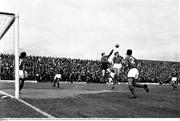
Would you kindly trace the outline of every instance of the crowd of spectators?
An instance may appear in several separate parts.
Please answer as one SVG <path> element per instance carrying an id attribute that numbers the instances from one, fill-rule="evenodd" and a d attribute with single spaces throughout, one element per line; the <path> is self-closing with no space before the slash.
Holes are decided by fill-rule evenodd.
<path id="1" fill-rule="evenodd" d="M 143 60 L 139 61 L 140 63 L 140 79 L 144 81 L 158 83 L 156 82 L 160 83 L 167 82 L 167 84 L 170 80 L 170 77 L 173 72 L 177 72 L 179 77 L 180 75 L 180 62 L 175 62 L 159 61 L 154 61 Z"/>
<path id="2" fill-rule="evenodd" d="M 63 80 L 66 81 L 70 81 L 91 82 L 101 82 L 101 63 L 100 61 L 90 60 L 74 59 L 66 58 L 48 57 L 36 56 L 29 56 L 26 58 L 25 65 L 25 69 L 29 75 L 28 78 L 30 80 L 36 80 L 45 82 L 46 81 L 53 81 L 54 75 L 61 72 L 63 75 Z M 175 69 L 178 73 L 179 76 L 180 74 L 180 63 L 176 62 L 155 61 L 143 60 L 139 60 L 140 80 L 138 81 L 145 82 L 164 82 L 168 80 L 168 78 Z M 3 80 L 10 80 L 14 79 L 14 56 L 9 54 L 0 54 L 0 79 Z M 126 81 L 126 74 L 128 73 L 123 73 L 121 76 L 120 81 Z"/>

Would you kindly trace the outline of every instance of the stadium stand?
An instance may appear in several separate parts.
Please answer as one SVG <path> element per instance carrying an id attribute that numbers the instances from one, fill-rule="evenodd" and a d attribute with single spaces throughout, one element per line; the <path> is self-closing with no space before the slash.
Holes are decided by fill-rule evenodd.
<path id="1" fill-rule="evenodd" d="M 25 62 L 25 68 L 29 75 L 28 80 L 36 80 L 40 82 L 51 81 L 53 81 L 54 75 L 60 72 L 63 72 L 63 79 L 64 81 L 68 81 L 72 80 L 82 82 L 89 82 L 100 83 L 101 81 L 101 76 L 100 61 L 90 60 L 73 59 L 67 58 L 48 57 L 36 56 L 28 56 L 26 61 Z M 153 83 L 168 82 L 168 78 L 175 68 L 177 71 L 178 75 L 180 75 L 180 63 L 178 62 L 153 61 L 147 60 L 138 60 L 140 65 L 139 67 L 140 73 L 140 82 L 151 82 Z M 3 80 L 10 80 L 14 79 L 14 56 L 10 54 L 0 54 L 1 67 L 0 74 L 0 79 Z M 126 72 L 121 75 L 121 80 L 118 81 L 126 81 Z M 73 71 L 73 75 L 72 77 L 72 73 Z"/>

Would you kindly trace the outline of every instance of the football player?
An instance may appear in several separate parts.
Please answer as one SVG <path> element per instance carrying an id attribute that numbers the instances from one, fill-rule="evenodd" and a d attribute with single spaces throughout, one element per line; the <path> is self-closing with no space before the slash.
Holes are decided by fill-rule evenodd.
<path id="1" fill-rule="evenodd" d="M 177 89 L 177 85 L 178 83 L 177 81 L 178 77 L 177 79 L 178 75 L 175 70 L 171 75 L 171 84 L 174 90 Z"/>
<path id="2" fill-rule="evenodd" d="M 25 66 L 26 56 L 26 52 L 22 52 L 19 57 L 19 83 L 20 81 L 19 88 L 19 92 L 21 95 L 21 91 L 24 86 L 24 83 L 28 75 L 26 71 L 25 70 Z"/>
<path id="3" fill-rule="evenodd" d="M 54 82 L 53 87 L 57 86 L 56 85 L 57 82 L 58 84 L 58 89 L 60 85 L 60 81 L 62 80 L 62 74 L 56 74 L 54 78 L 54 80 L 53 84 Z"/>
<path id="4" fill-rule="evenodd" d="M 110 53 L 108 54 L 110 55 L 106 55 L 104 52 L 100 55 L 102 56 L 101 58 L 101 62 L 102 76 L 102 81 L 105 82 L 107 70 L 109 67 L 109 61 L 108 60 L 111 55 L 112 55 L 113 51 L 112 49 Z"/>
<path id="5" fill-rule="evenodd" d="M 117 83 L 118 77 L 120 73 L 122 67 L 123 57 L 119 55 L 119 52 L 115 52 L 114 54 L 113 61 L 113 66 L 115 73 L 114 82 L 112 83 L 116 84 Z"/>
<path id="6" fill-rule="evenodd" d="M 149 89 L 147 85 L 145 84 L 138 84 L 137 85 L 136 80 L 138 80 L 139 72 L 137 68 L 138 64 L 137 60 L 132 55 L 132 50 L 130 49 L 128 49 L 126 55 L 127 55 L 125 59 L 126 68 L 127 68 L 129 69 L 127 77 L 128 78 L 128 82 L 129 88 L 132 94 L 129 98 L 137 98 L 137 96 L 136 96 L 134 87 L 140 88 L 144 88 L 148 94 L 149 90 Z"/>
<path id="7" fill-rule="evenodd" d="M 107 69 L 108 77 L 109 82 L 108 83 L 108 87 L 110 87 L 111 83 L 114 82 L 114 78 L 115 74 L 114 69 L 110 68 L 111 69 Z M 114 86 L 111 88 L 114 89 Z"/>

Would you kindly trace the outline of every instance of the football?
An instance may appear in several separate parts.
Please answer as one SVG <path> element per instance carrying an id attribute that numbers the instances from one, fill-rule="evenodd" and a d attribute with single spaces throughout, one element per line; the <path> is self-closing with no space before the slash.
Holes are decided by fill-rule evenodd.
<path id="1" fill-rule="evenodd" d="M 119 48 L 119 44 L 116 44 L 115 47 L 118 48 Z"/>

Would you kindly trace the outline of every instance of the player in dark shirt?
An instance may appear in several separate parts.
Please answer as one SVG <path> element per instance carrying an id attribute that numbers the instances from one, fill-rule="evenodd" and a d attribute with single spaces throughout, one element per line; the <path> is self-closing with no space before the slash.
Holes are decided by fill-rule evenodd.
<path id="1" fill-rule="evenodd" d="M 100 54 L 102 55 L 101 59 L 101 63 L 102 75 L 102 81 L 105 82 L 107 69 L 109 68 L 109 61 L 108 60 L 111 55 L 112 55 L 113 51 L 112 49 L 111 52 L 107 55 L 104 53 Z"/>
<path id="2" fill-rule="evenodd" d="M 119 52 L 115 52 L 114 54 L 113 61 L 113 66 L 115 73 L 114 80 L 114 84 L 116 84 L 119 76 L 120 74 L 120 73 L 122 66 L 123 61 L 123 57 L 119 55 Z"/>
<path id="3" fill-rule="evenodd" d="M 134 87 L 143 88 L 145 89 L 148 94 L 149 91 L 148 86 L 145 84 L 138 84 L 137 85 L 136 80 L 138 80 L 139 74 L 139 72 L 137 68 L 138 64 L 137 59 L 132 56 L 132 50 L 128 49 L 127 51 L 127 55 L 125 59 L 125 63 L 127 68 L 129 69 L 127 77 L 128 77 L 128 82 L 129 88 L 132 94 L 133 95 L 129 97 L 132 98 L 136 98 L 137 96 L 135 95 L 135 91 Z"/>

